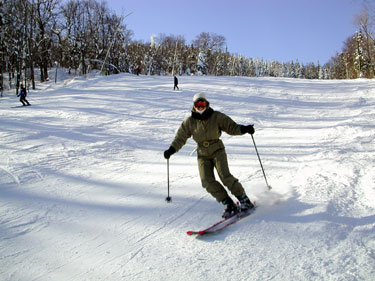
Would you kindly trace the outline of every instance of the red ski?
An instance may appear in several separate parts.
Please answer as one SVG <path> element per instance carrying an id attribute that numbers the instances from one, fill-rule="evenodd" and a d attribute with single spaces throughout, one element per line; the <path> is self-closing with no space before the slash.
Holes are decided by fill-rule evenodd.
<path id="1" fill-rule="evenodd" d="M 222 230 L 248 216 L 254 212 L 255 210 L 255 206 L 254 208 L 245 213 L 239 213 L 228 218 L 219 221 L 207 228 L 202 230 L 196 231 L 187 231 L 187 235 L 196 235 L 200 236 L 203 235 L 216 233 Z"/>

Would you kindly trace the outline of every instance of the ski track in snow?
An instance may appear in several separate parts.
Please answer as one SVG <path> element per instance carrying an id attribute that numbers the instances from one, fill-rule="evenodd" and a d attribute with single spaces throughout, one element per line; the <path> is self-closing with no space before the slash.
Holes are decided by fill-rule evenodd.
<path id="1" fill-rule="evenodd" d="M 14 108 L 18 101 L 11 93 L 0 99 L 0 116 L 2 121 L 0 137 L 0 279 L 5 281 L 30 280 L 260 280 L 373 280 L 375 273 L 375 180 L 374 155 L 375 80 L 316 81 L 292 79 L 227 77 L 180 77 L 181 91 L 173 91 L 173 77 L 136 76 L 122 74 L 105 77 L 76 78 L 59 83 L 45 83 L 28 96 L 32 107 Z M 247 136 L 223 136 L 232 173 L 241 180 L 251 199 L 257 202 L 257 212 L 218 234 L 195 239 L 186 235 L 187 230 L 204 228 L 221 218 L 222 206 L 213 200 L 200 185 L 193 140 L 189 140 L 182 150 L 170 159 L 171 204 L 165 202 L 167 187 L 166 162 L 162 155 L 172 140 L 179 125 L 189 113 L 195 92 L 205 92 L 213 108 L 227 114 L 240 124 L 255 124 L 256 132 L 254 136 L 272 190 L 267 190 L 251 138 Z"/>

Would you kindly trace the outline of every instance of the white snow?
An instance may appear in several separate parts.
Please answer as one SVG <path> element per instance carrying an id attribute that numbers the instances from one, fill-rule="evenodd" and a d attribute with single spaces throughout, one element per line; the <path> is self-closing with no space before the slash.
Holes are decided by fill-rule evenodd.
<path id="1" fill-rule="evenodd" d="M 173 91 L 173 77 L 135 76 L 122 74 L 107 77 L 77 78 L 65 83 L 45 83 L 27 97 L 32 107 L 12 108 L 21 104 L 15 96 L 8 94 L 0 100 L 0 280 L 12 281 L 51 280 L 151 280 L 374 280 L 375 272 L 375 145 L 375 80 L 322 81 L 264 78 L 218 77 L 180 77 L 181 91 Z M 223 207 L 201 188 L 192 139 L 170 159 L 170 182 L 172 202 L 167 204 L 167 164 L 162 152 L 168 148 L 180 123 L 189 115 L 193 96 L 197 91 L 206 93 L 213 108 L 227 114 L 240 124 L 255 124 L 256 132 L 254 136 L 269 183 L 274 189 L 268 192 L 250 136 L 223 136 L 232 173 L 241 181 L 251 199 L 256 201 L 258 206 L 256 213 L 218 234 L 197 238 L 186 236 L 186 231 L 204 228 L 220 219 Z"/>

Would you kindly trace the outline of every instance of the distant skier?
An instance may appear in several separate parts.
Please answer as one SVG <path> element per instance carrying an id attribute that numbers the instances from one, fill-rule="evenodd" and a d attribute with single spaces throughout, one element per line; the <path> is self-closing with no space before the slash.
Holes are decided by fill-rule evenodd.
<path id="1" fill-rule="evenodd" d="M 228 116 L 212 109 L 205 95 L 201 93 L 196 93 L 193 98 L 194 105 L 190 116 L 185 119 L 179 128 L 174 139 L 169 148 L 164 153 L 164 158 L 169 159 L 171 155 L 180 150 L 186 142 L 188 138 L 193 137 L 197 144 L 198 162 L 198 166 L 202 185 L 216 200 L 224 205 L 224 209 L 223 218 L 227 218 L 235 214 L 239 211 L 245 212 L 255 207 L 246 194 L 244 189 L 240 182 L 230 173 L 228 165 L 226 152 L 223 142 L 219 139 L 223 130 L 230 135 L 242 135 L 246 133 L 253 134 L 255 131 L 253 125 L 242 126 L 236 123 Z M 240 202 L 240 211 L 237 207 L 223 186 L 215 179 L 214 168 L 216 168 L 218 175 L 223 183 Z"/>
<path id="2" fill-rule="evenodd" d="M 141 68 L 138 66 L 136 69 L 136 74 L 138 77 L 141 72 Z"/>
<path id="3" fill-rule="evenodd" d="M 20 97 L 20 101 L 23 105 L 24 106 L 30 106 L 30 104 L 26 99 L 27 95 L 27 91 L 25 87 L 21 83 L 21 88 L 20 93 L 16 96 L 19 97 Z"/>
<path id="4" fill-rule="evenodd" d="M 177 87 L 177 90 L 179 90 L 178 83 L 178 79 L 175 75 L 174 77 L 174 91 Z"/>

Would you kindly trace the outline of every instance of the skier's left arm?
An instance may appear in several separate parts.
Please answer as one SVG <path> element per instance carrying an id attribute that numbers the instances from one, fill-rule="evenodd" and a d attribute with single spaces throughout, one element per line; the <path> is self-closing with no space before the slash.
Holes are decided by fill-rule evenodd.
<path id="1" fill-rule="evenodd" d="M 219 129 L 225 132 L 230 135 L 242 135 L 246 133 L 253 134 L 254 134 L 255 130 L 253 125 L 239 125 L 228 116 L 222 113 L 219 117 Z"/>

